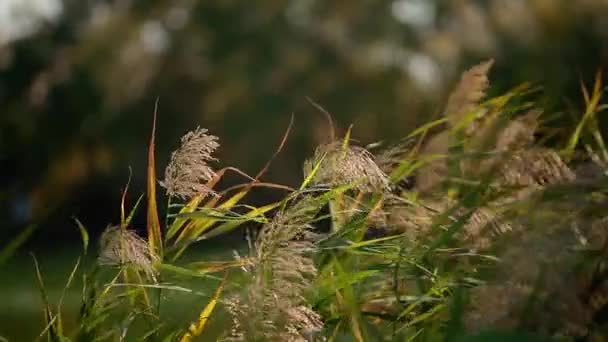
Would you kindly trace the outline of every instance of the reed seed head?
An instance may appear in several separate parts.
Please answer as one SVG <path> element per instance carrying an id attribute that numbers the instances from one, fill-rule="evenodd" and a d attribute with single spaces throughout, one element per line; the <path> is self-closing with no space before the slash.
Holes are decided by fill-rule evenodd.
<path id="1" fill-rule="evenodd" d="M 180 148 L 172 153 L 171 160 L 165 171 L 165 179 L 160 184 L 165 188 L 169 196 L 187 199 L 200 195 L 215 194 L 211 188 L 207 185 L 209 181 L 215 177 L 217 173 L 207 164 L 211 161 L 216 161 L 216 158 L 212 157 L 212 153 L 219 147 L 218 138 L 215 136 L 207 134 L 208 130 L 200 127 L 195 130 L 188 133 L 181 138 L 181 144 Z"/>
<path id="2" fill-rule="evenodd" d="M 158 256 L 151 251 L 147 241 L 138 236 L 134 231 L 118 226 L 109 226 L 103 233 L 100 240 L 100 254 L 98 260 L 101 265 L 117 266 L 121 267 L 127 265 L 132 266 L 142 271 L 152 279 L 155 279 L 156 270 L 154 265 L 160 260 Z"/>
<path id="3" fill-rule="evenodd" d="M 389 182 L 388 177 L 380 168 L 376 163 L 373 155 L 364 148 L 356 146 L 344 146 L 340 141 L 319 146 L 316 150 L 312 158 L 305 163 L 304 168 L 305 175 L 309 175 L 318 163 L 321 163 L 314 176 L 313 181 L 314 184 L 324 184 L 332 186 L 338 186 L 350 184 L 355 184 L 355 188 L 363 192 L 384 192 L 389 190 Z"/>

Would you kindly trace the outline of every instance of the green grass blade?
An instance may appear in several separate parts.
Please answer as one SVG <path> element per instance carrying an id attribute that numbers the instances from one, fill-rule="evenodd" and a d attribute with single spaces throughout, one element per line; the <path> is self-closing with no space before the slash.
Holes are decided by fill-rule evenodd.
<path id="1" fill-rule="evenodd" d="M 176 240 L 175 244 L 183 243 L 186 238 L 191 241 L 196 239 L 202 234 L 212 227 L 213 224 L 218 222 L 218 218 L 200 218 L 198 219 L 192 220 L 191 224 L 185 228 Z M 248 188 L 237 193 L 227 200 L 218 206 L 217 209 L 222 210 L 227 210 L 236 206 L 239 202 L 243 198 L 250 192 Z"/>
<path id="2" fill-rule="evenodd" d="M 17 236 L 5 246 L 0 249 L 0 265 L 4 264 L 8 259 L 12 257 L 21 246 L 28 240 L 38 227 L 38 225 L 32 224 L 23 229 Z"/>
<path id="3" fill-rule="evenodd" d="M 80 265 L 81 260 L 79 256 L 70 274 L 62 291 L 62 293 L 58 303 L 57 308 L 58 315 L 61 315 L 63 303 L 66 295 L 67 291 L 71 286 L 75 277 L 77 271 Z"/>
<path id="4" fill-rule="evenodd" d="M 90 240 L 89 236 L 88 231 L 84 225 L 83 225 L 79 219 L 75 218 L 73 218 L 73 219 L 77 225 L 78 228 L 81 236 L 81 238 L 83 245 L 83 252 L 86 256 L 88 250 L 89 240 Z"/>
<path id="5" fill-rule="evenodd" d="M 302 190 L 309 186 L 310 184 L 313 180 L 321 166 L 323 161 L 327 155 L 327 153 L 324 153 L 315 164 L 309 174 L 307 174 L 304 180 L 299 189 L 300 190 Z"/>
<path id="6" fill-rule="evenodd" d="M 412 138 L 419 135 L 424 134 L 432 128 L 447 122 L 447 118 L 442 118 L 440 119 L 439 119 L 423 125 L 416 129 L 411 133 L 407 136 L 407 139 Z"/>
<path id="7" fill-rule="evenodd" d="M 206 272 L 188 269 L 186 268 L 170 264 L 165 263 L 158 266 L 163 270 L 171 272 L 180 275 L 197 278 L 205 278 L 210 279 L 221 280 L 221 278 L 212 275 Z"/>
<path id="8" fill-rule="evenodd" d="M 43 303 L 43 309 L 45 324 L 49 326 L 48 332 L 47 333 L 48 341 L 53 342 L 61 342 L 61 331 L 62 329 L 60 315 L 59 313 L 55 316 L 49 302 L 48 295 L 44 283 L 37 258 L 33 254 L 32 256 L 34 263 L 36 275 L 37 280 L 41 298 Z"/>
<path id="9" fill-rule="evenodd" d="M 258 218 L 262 218 L 265 220 L 264 214 L 282 205 L 283 201 L 264 206 L 259 208 L 255 208 L 249 211 L 249 212 L 242 216 L 242 219 L 229 221 L 222 224 L 205 234 L 201 236 L 201 239 L 209 239 L 229 232 L 237 228 L 246 222 L 254 221 L 258 221 Z"/>
<path id="10" fill-rule="evenodd" d="M 182 226 L 187 222 L 187 218 L 181 217 L 180 218 L 179 214 L 189 213 L 194 212 L 204 197 L 202 195 L 198 195 L 193 198 L 182 208 L 180 210 L 177 216 L 168 229 L 165 239 L 167 240 L 172 239 Z"/>

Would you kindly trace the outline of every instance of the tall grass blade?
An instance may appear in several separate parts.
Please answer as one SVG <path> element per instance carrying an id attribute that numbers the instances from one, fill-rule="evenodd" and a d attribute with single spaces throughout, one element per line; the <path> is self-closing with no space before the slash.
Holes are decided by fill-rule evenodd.
<path id="1" fill-rule="evenodd" d="M 327 153 L 326 153 L 321 156 L 317 162 L 312 168 L 309 174 L 307 174 L 305 178 L 300 187 L 300 191 L 306 188 L 313 181 L 315 177 L 322 165 L 323 161 L 327 155 Z"/>
<path id="2" fill-rule="evenodd" d="M 197 278 L 203 278 L 210 279 L 221 280 L 221 278 L 214 276 L 210 274 L 204 270 L 193 270 L 178 266 L 164 263 L 159 266 L 160 268 L 165 270 L 179 275 Z"/>
<path id="3" fill-rule="evenodd" d="M 63 304 L 67 291 L 71 286 L 75 277 L 77 271 L 80 265 L 81 260 L 79 256 L 70 274 L 62 291 L 62 293 L 57 306 L 58 317 L 60 318 L 61 316 Z"/>
<path id="4" fill-rule="evenodd" d="M 50 342 L 62 342 L 62 329 L 60 317 L 59 313 L 55 316 L 49 302 L 48 295 L 44 283 L 37 258 L 32 254 L 33 259 L 35 268 L 36 276 L 40 293 L 43 304 L 43 311 L 45 322 L 49 327 L 47 334 L 48 340 Z"/>
<path id="5" fill-rule="evenodd" d="M 264 214 L 280 206 L 283 202 L 281 201 L 258 208 L 254 208 L 241 217 L 243 219 L 230 221 L 224 223 L 220 225 L 216 228 L 201 236 L 201 239 L 209 239 L 232 231 L 240 226 L 245 223 L 250 221 L 254 221 L 260 217 L 264 218 Z"/>
<path id="6" fill-rule="evenodd" d="M 132 170 L 129 166 L 129 176 L 126 184 L 121 196 L 120 216 L 121 220 L 121 226 L 126 227 L 125 222 L 125 209 L 126 195 L 127 197 L 128 190 L 132 176 Z"/>
<path id="7" fill-rule="evenodd" d="M 161 230 L 156 197 L 156 186 L 157 182 L 155 156 L 155 139 L 158 104 L 158 99 L 157 99 L 154 110 L 152 132 L 149 144 L 148 153 L 148 158 L 147 193 L 148 206 L 147 217 L 147 223 L 148 241 L 150 249 L 159 256 L 162 261 L 163 255 L 163 247 Z"/>
<path id="8" fill-rule="evenodd" d="M 12 240 L 6 245 L 0 249 L 0 265 L 4 264 L 8 259 L 12 257 L 21 246 L 28 240 L 38 227 L 39 226 L 35 224 L 31 224 L 24 229 Z"/>
<path id="9" fill-rule="evenodd" d="M 597 120 L 596 116 L 603 108 L 599 104 L 603 92 L 602 89 L 602 82 L 601 75 L 599 72 L 596 76 L 593 92 L 590 99 L 587 89 L 582 85 L 583 93 L 585 98 L 586 106 L 585 111 L 582 117 L 568 141 L 565 152 L 567 158 L 571 158 L 573 155 L 576 148 L 579 143 L 584 128 L 590 126 L 589 128 L 593 133 L 598 131 L 597 126 Z M 602 148 L 603 146 L 603 140 L 600 139 L 598 142 Z"/>
<path id="10" fill-rule="evenodd" d="M 214 273 L 223 271 L 227 270 L 231 268 L 241 267 L 245 267 L 251 265 L 254 261 L 254 259 L 250 257 L 242 257 L 237 259 L 229 261 L 212 261 L 204 262 L 206 261 L 196 262 L 191 265 L 192 267 L 200 272 L 207 273 Z"/>
<path id="11" fill-rule="evenodd" d="M 128 227 L 131 223 L 136 211 L 139 206 L 142 199 L 143 199 L 144 195 L 143 194 L 139 196 L 135 204 L 131 210 L 129 214 L 123 222 L 124 227 Z"/>

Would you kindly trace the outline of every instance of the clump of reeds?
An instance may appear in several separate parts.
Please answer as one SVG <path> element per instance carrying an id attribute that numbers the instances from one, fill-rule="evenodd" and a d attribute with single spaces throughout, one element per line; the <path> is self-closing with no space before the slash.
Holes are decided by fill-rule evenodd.
<path id="1" fill-rule="evenodd" d="M 492 269 L 494 277 L 471 288 L 471 301 L 464 311 L 465 324 L 471 332 L 490 328 L 519 329 L 555 336 L 583 337 L 589 334 L 599 307 L 605 307 L 601 291 L 593 290 L 592 279 L 601 278 L 593 267 L 582 272 L 579 265 L 590 261 L 580 250 L 601 254 L 606 240 L 605 216 L 598 209 L 605 201 L 601 195 L 590 196 L 592 192 L 601 192 L 601 174 L 606 171 L 597 153 L 591 156 L 594 160 L 593 177 L 587 175 L 586 169 L 575 170 L 557 149 L 536 146 L 535 134 L 540 124 L 540 111 L 524 106 L 518 116 L 512 117 L 511 109 L 504 106 L 515 93 L 480 104 L 489 85 L 487 75 L 492 61 L 476 66 L 464 73 L 460 83 L 449 99 L 445 112 L 447 124 L 443 130 L 428 138 L 420 145 L 400 144 L 382 153 L 381 161 L 385 172 L 390 173 L 405 163 L 412 165 L 426 159 L 414 173 L 414 179 L 402 200 L 384 201 L 388 225 L 402 232 L 409 243 L 405 253 L 423 253 L 426 263 L 435 253 L 426 246 L 441 241 L 454 251 L 454 258 L 465 258 L 473 273 L 467 273 L 467 277 L 479 277 L 475 269 Z M 437 261 L 442 260 L 439 256 L 447 252 L 437 253 Z M 601 148 L 603 142 L 600 138 L 597 145 Z M 567 313 L 570 306 L 575 313 Z M 486 260 L 498 260 L 495 264 Z"/>

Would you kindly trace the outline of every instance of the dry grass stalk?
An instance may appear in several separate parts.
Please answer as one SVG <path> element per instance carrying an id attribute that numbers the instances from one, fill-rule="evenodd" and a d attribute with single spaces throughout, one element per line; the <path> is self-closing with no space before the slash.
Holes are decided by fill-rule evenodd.
<path id="1" fill-rule="evenodd" d="M 286 212 L 277 214 L 273 221 L 264 227 L 256 243 L 256 260 L 250 270 L 252 278 L 243 296 L 236 296 L 226 301 L 227 308 L 233 319 L 233 328 L 231 334 L 226 340 L 233 341 L 307 341 L 324 327 L 319 314 L 315 312 L 306 304 L 305 295 L 317 274 L 317 270 L 310 256 L 315 236 L 310 230 L 309 223 L 319 209 L 310 198 L 305 198 Z"/>
<path id="2" fill-rule="evenodd" d="M 210 180 L 216 176 L 215 171 L 207 164 L 218 159 L 212 157 L 212 153 L 219 147 L 218 138 L 212 135 L 207 135 L 207 130 L 199 127 L 195 130 L 188 133 L 181 138 L 181 144 L 180 148 L 172 153 L 171 160 L 165 171 L 165 179 L 161 182 L 161 186 L 165 187 L 168 195 L 173 197 L 177 197 L 185 200 L 200 195 L 215 194 L 207 185 Z"/>

